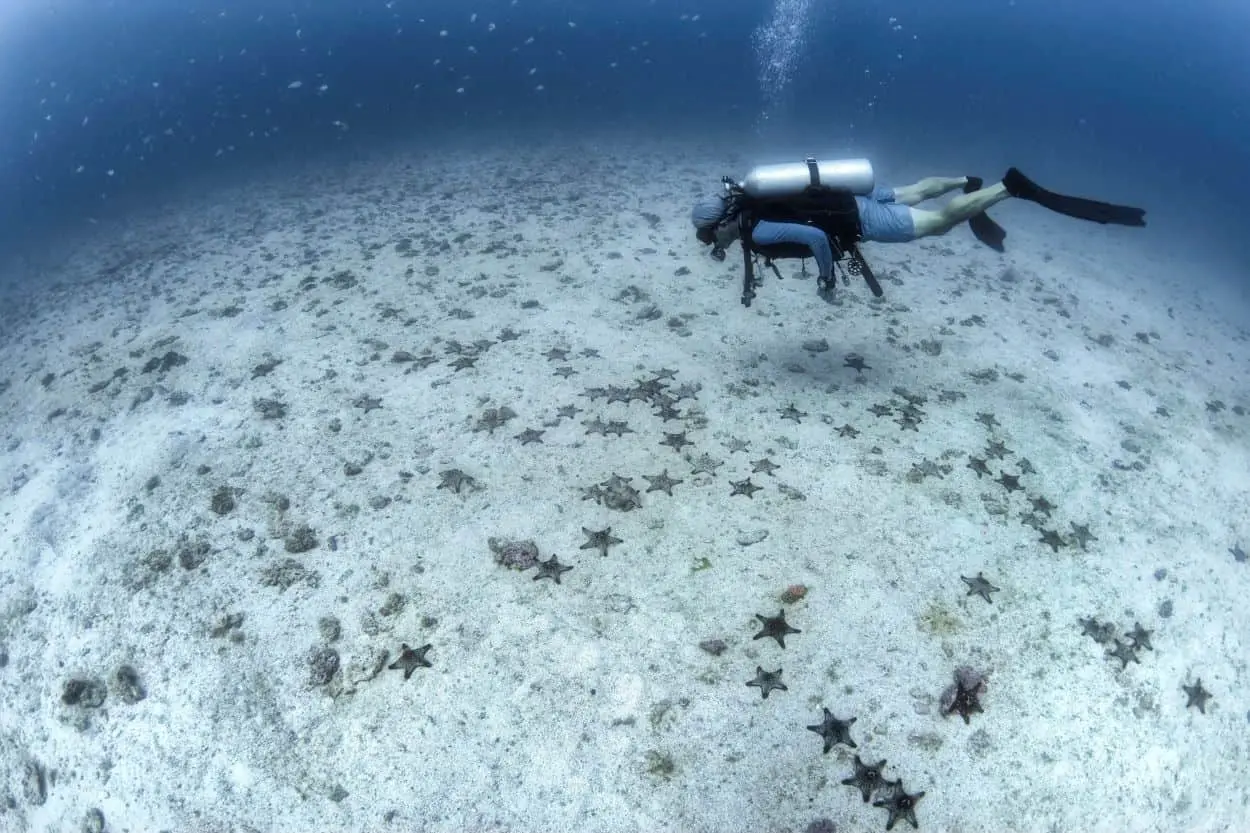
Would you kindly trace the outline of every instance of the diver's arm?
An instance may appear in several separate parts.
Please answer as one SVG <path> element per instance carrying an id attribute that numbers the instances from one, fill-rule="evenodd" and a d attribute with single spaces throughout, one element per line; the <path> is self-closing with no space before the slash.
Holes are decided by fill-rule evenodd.
<path id="1" fill-rule="evenodd" d="M 751 235 L 755 243 L 762 246 L 785 243 L 803 245 L 810 250 L 817 263 L 821 279 L 828 280 L 832 274 L 834 259 L 829 240 L 825 233 L 818 228 L 796 223 L 782 223 L 767 221 L 759 221 Z"/>

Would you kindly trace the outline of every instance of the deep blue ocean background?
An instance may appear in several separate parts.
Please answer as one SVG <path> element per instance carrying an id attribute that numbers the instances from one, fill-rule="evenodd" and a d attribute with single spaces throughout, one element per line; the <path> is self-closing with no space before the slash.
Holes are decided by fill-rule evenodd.
<path id="1" fill-rule="evenodd" d="M 1145 206 L 1152 222 L 1142 245 L 1184 246 L 1201 262 L 1224 264 L 1221 279 L 1236 280 L 1250 260 L 1242 216 L 1250 177 L 1249 74 L 1245 57 L 1250 5 L 1226 1 L 1150 2 L 1059 0 L 836 2 L 832 0 L 620 0 L 527 0 L 315 2 L 118 0 L 92 3 L 4 4 L 0 33 L 0 243 L 9 249 L 46 247 L 89 217 L 123 216 L 130 206 L 160 204 L 191 188 L 204 192 L 279 165 L 368 154 L 387 144 L 431 142 L 448 133 L 503 144 L 536 136 L 616 133 L 719 147 L 738 135 L 747 151 L 840 148 L 872 154 L 880 172 L 978 173 L 992 180 L 1012 163 L 1053 189 Z M 793 67 L 772 89 L 761 83 L 759 36 L 778 16 L 792 18 L 803 48 L 774 47 Z"/>

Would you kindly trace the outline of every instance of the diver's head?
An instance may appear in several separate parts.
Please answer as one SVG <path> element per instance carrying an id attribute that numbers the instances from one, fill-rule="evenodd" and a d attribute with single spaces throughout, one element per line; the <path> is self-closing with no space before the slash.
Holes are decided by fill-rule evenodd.
<path id="1" fill-rule="evenodd" d="M 712 246 L 711 256 L 720 262 L 726 257 L 725 248 L 736 237 L 736 229 L 732 227 L 731 206 L 728 197 L 722 194 L 715 194 L 696 202 L 692 210 L 692 222 L 696 230 L 696 237 L 702 244 Z"/>

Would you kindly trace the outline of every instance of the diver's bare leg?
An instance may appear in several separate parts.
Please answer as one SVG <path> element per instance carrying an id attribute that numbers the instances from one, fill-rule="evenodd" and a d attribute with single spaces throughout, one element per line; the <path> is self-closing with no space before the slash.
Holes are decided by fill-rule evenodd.
<path id="1" fill-rule="evenodd" d="M 944 234 L 956 226 L 985 211 L 992 206 L 1010 197 L 1004 185 L 999 182 L 976 191 L 958 196 L 939 209 L 933 210 L 926 210 L 908 207 L 915 227 L 916 238 Z"/>
<path id="2" fill-rule="evenodd" d="M 926 200 L 941 196 L 952 191 L 962 189 L 968 181 L 967 177 L 926 177 L 915 184 L 894 188 L 894 202 L 902 205 L 913 206 Z"/>

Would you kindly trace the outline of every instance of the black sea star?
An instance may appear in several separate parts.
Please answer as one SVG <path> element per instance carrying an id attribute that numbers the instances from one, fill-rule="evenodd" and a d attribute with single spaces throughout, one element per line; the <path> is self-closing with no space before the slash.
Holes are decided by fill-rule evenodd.
<path id="1" fill-rule="evenodd" d="M 979 701 L 979 696 L 984 687 L 983 681 L 974 675 L 957 676 L 954 691 L 949 696 L 949 701 L 942 713 L 948 716 L 953 713 L 958 713 L 966 724 L 970 724 L 970 717 L 972 713 L 983 713 L 983 709 Z"/>
<path id="2" fill-rule="evenodd" d="M 1151 643 L 1151 635 L 1153 631 L 1144 629 L 1141 624 L 1135 622 L 1134 628 L 1124 635 L 1132 641 L 1132 645 L 1134 649 L 1144 648 L 1153 651 L 1153 647 Z"/>
<path id="3" fill-rule="evenodd" d="M 753 499 L 753 493 L 764 488 L 754 485 L 748 477 L 742 481 L 731 481 L 731 496 L 739 495 L 743 495 Z"/>
<path id="4" fill-rule="evenodd" d="M 874 802 L 873 806 L 886 808 L 889 813 L 889 817 L 886 824 L 886 830 L 890 831 L 900 818 L 907 820 L 914 828 L 918 829 L 918 823 L 914 812 L 916 803 L 927 794 L 923 791 L 916 794 L 907 794 L 904 789 L 901 780 L 892 782 L 886 782 L 884 786 L 889 792 L 885 798 Z"/>
<path id="5" fill-rule="evenodd" d="M 1232 555 L 1237 563 L 1245 563 L 1247 560 L 1247 555 L 1238 543 L 1234 547 L 1229 549 L 1229 553 Z"/>
<path id="6" fill-rule="evenodd" d="M 773 477 L 773 472 L 780 467 L 767 458 L 763 458 L 759 460 L 751 462 L 752 468 L 752 473 L 763 473 Z"/>
<path id="7" fill-rule="evenodd" d="M 534 443 L 542 444 L 542 440 L 543 430 L 531 429 L 526 429 L 519 434 L 513 437 L 520 441 L 522 445 Z"/>
<path id="8" fill-rule="evenodd" d="M 788 419 L 797 423 L 801 423 L 801 418 L 808 415 L 807 412 L 799 411 L 792 403 L 783 408 L 777 410 L 782 419 Z"/>
<path id="9" fill-rule="evenodd" d="M 554 553 L 548 561 L 537 561 L 538 573 L 532 577 L 534 581 L 545 578 L 552 578 L 557 585 L 561 583 L 561 574 L 574 568 L 570 565 L 564 565 L 559 562 L 556 555 Z"/>
<path id="10" fill-rule="evenodd" d="M 1019 484 L 1019 476 L 1007 474 L 1004 470 L 1000 475 L 996 482 L 998 482 L 1006 488 L 1009 493 L 1024 489 Z"/>
<path id="11" fill-rule="evenodd" d="M 677 402 L 687 398 L 694 400 L 697 399 L 697 394 L 701 389 L 702 385 L 699 383 L 692 384 L 686 383 L 672 390 L 672 395 Z"/>
<path id="12" fill-rule="evenodd" d="M 689 460 L 692 466 L 691 475 L 707 474 L 715 476 L 716 469 L 722 466 L 724 462 L 711 457 L 709 454 L 705 453 L 695 460 Z"/>
<path id="13" fill-rule="evenodd" d="M 746 685 L 751 686 L 760 687 L 763 699 L 767 699 L 771 690 L 776 689 L 784 691 L 788 690 L 786 686 L 781 682 L 781 677 L 783 669 L 780 668 L 773 672 L 765 672 L 759 665 L 757 668 L 756 677 L 752 680 L 747 682 Z"/>
<path id="14" fill-rule="evenodd" d="M 408 680 L 418 667 L 432 667 L 431 663 L 426 659 L 426 655 L 432 646 L 429 642 L 414 651 L 407 643 L 402 643 L 400 656 L 387 667 L 391 670 L 402 669 L 404 673 L 404 679 Z"/>
<path id="15" fill-rule="evenodd" d="M 1010 449 L 1008 449 L 1002 441 L 989 441 L 984 452 L 987 458 L 1004 459 L 1006 455 L 1013 453 Z"/>
<path id="16" fill-rule="evenodd" d="M 623 542 L 622 540 L 611 535 L 611 526 L 599 531 L 593 531 L 583 527 L 583 533 L 588 536 L 588 540 L 580 546 L 580 549 L 598 549 L 602 556 L 606 556 L 608 552 L 609 547 Z"/>
<path id="17" fill-rule="evenodd" d="M 836 429 L 840 437 L 845 437 L 854 438 L 859 435 L 859 431 L 848 423 Z"/>
<path id="18" fill-rule="evenodd" d="M 971 578 L 961 576 L 961 579 L 969 586 L 968 595 L 979 595 L 989 603 L 993 603 L 989 593 L 998 592 L 1001 589 L 993 585 L 987 580 L 985 580 L 982 573 L 978 572 L 977 577 Z"/>
<path id="19" fill-rule="evenodd" d="M 777 617 L 766 617 L 756 613 L 755 617 L 760 620 L 763 626 L 762 630 L 754 635 L 753 639 L 771 637 L 776 639 L 781 648 L 785 649 L 784 637 L 789 634 L 801 633 L 801 630 L 793 628 L 785 620 L 784 609 L 781 609 Z"/>
<path id="20" fill-rule="evenodd" d="M 1205 703 L 1212 697 L 1211 693 L 1203 689 L 1200 677 L 1193 686 L 1182 685 L 1182 687 L 1186 693 L 1188 698 L 1186 708 L 1193 706 L 1197 706 L 1201 713 L 1205 714 Z"/>
<path id="21" fill-rule="evenodd" d="M 821 723 L 807 726 L 806 728 L 822 736 L 824 742 L 823 747 L 823 753 L 827 754 L 835 743 L 842 743 L 855 749 L 857 745 L 852 739 L 849 732 L 851 725 L 858 719 L 853 717 L 845 721 L 837 719 L 828 709 L 822 707 L 823 718 Z"/>
<path id="22" fill-rule="evenodd" d="M 1045 519 L 1034 512 L 1026 512 L 1021 514 L 1020 519 L 1022 524 L 1031 527 L 1037 531 L 1042 532 L 1044 529 Z"/>
<path id="23" fill-rule="evenodd" d="M 671 490 L 674 485 L 678 485 L 685 481 L 674 479 L 668 476 L 666 468 L 661 474 L 653 476 L 643 474 L 643 478 L 649 481 L 649 485 L 645 492 L 662 491 L 671 496 L 672 492 Z"/>
<path id="24" fill-rule="evenodd" d="M 604 428 L 604 434 L 612 433 L 619 437 L 626 433 L 636 433 L 628 425 L 626 421 L 613 420 L 609 420 Z"/>
<path id="25" fill-rule="evenodd" d="M 856 370 L 858 376 L 864 369 L 872 369 L 870 366 L 866 365 L 865 360 L 860 356 L 856 354 L 851 354 L 845 357 L 843 366 L 851 368 Z"/>
<path id="26" fill-rule="evenodd" d="M 678 420 L 682 418 L 680 410 L 676 408 L 669 402 L 663 402 L 656 406 L 655 415 L 663 421 Z"/>
<path id="27" fill-rule="evenodd" d="M 1040 543 L 1050 546 L 1053 552 L 1058 552 L 1061 546 L 1066 546 L 1066 543 L 1056 530 L 1050 530 L 1040 529 L 1041 537 L 1038 539 Z"/>
<path id="28" fill-rule="evenodd" d="M 903 414 L 895 422 L 900 426 L 900 430 L 909 430 L 918 432 L 918 426 L 922 420 L 910 414 Z"/>
<path id="29" fill-rule="evenodd" d="M 665 439 L 660 442 L 661 445 L 667 445 L 671 447 L 676 451 L 680 452 L 684 446 L 695 444 L 686 438 L 686 432 L 674 433 L 669 433 L 665 432 Z"/>
<path id="30" fill-rule="evenodd" d="M 1049 517 L 1052 511 L 1055 507 L 1051 502 L 1044 497 L 1039 496 L 1031 499 L 1030 498 L 1034 513 L 1043 513 Z"/>
<path id="31" fill-rule="evenodd" d="M 883 770 L 886 763 L 884 759 L 874 764 L 866 764 L 856 755 L 854 760 L 855 774 L 851 777 L 840 781 L 844 785 L 853 786 L 860 790 L 865 803 L 869 801 L 873 792 L 881 788 L 885 783 L 883 776 Z"/>
<path id="32" fill-rule="evenodd" d="M 992 475 L 986 464 L 986 459 L 969 456 L 969 461 L 967 467 L 975 472 L 980 480 L 982 475 Z"/>
<path id="33" fill-rule="evenodd" d="M 1090 541 L 1097 541 L 1098 539 L 1090 533 L 1088 525 L 1082 525 L 1074 522 L 1070 522 L 1073 532 L 1074 539 L 1083 550 L 1087 550 L 1087 543 Z"/>
<path id="34" fill-rule="evenodd" d="M 619 386 L 612 385 L 608 387 L 607 400 L 607 404 L 618 403 L 628 403 L 632 400 L 629 389 Z"/>
<path id="35" fill-rule="evenodd" d="M 944 473 L 941 466 L 925 457 L 920 463 L 914 463 L 908 477 L 911 482 L 919 482 L 926 477 L 935 477 L 939 479 L 944 478 Z"/>
<path id="36" fill-rule="evenodd" d="M 1125 669 L 1130 661 L 1136 663 L 1141 664 L 1138 656 L 1136 646 L 1128 643 L 1122 642 L 1118 639 L 1114 639 L 1114 648 L 1108 649 L 1107 654 L 1121 661 L 1122 665 L 1121 670 Z"/>
<path id="37" fill-rule="evenodd" d="M 1114 638 L 1115 626 L 1111 623 L 1101 623 L 1094 617 L 1089 617 L 1078 620 L 1082 627 L 1082 635 L 1088 635 L 1100 644 L 1105 644 Z"/>

